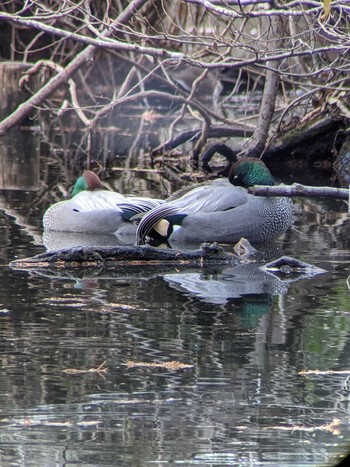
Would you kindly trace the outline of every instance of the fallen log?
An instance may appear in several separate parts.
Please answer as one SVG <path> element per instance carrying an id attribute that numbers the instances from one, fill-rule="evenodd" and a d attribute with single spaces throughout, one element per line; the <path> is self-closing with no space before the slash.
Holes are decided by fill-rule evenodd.
<path id="1" fill-rule="evenodd" d="M 291 125 L 291 127 L 277 133 L 274 139 L 264 152 L 261 158 L 269 167 L 275 165 L 277 167 L 284 161 L 295 159 L 307 161 L 309 165 L 317 161 L 325 159 L 330 157 L 335 141 L 346 127 L 346 120 L 336 116 L 324 110 L 319 109 L 312 113 L 302 121 Z"/>
<path id="2" fill-rule="evenodd" d="M 186 250 L 158 249 L 147 245 L 143 246 L 89 247 L 76 247 L 60 250 L 45 252 L 32 257 L 11 261 L 9 265 L 12 269 L 49 268 L 60 268 L 101 267 L 121 265 L 142 265 L 171 263 L 185 265 L 201 266 L 208 264 L 222 264 L 229 263 L 237 259 L 237 256 L 226 252 L 214 242 L 213 244 L 203 244 L 200 249 L 194 250 Z"/>
<path id="3" fill-rule="evenodd" d="M 252 247 L 246 239 L 242 239 L 235 247 L 235 254 L 227 253 L 216 243 L 202 244 L 198 250 L 184 250 L 158 249 L 147 245 L 143 246 L 99 247 L 77 247 L 47 252 L 28 258 L 11 261 L 9 265 L 14 270 L 31 270 L 42 275 L 48 275 L 45 271 L 60 275 L 80 274 L 84 271 L 101 271 L 107 269 L 121 273 L 128 274 L 136 267 L 139 272 L 145 269 L 149 272 L 151 266 L 153 273 L 157 270 L 158 274 L 166 267 L 172 266 L 177 269 L 189 268 L 218 268 L 233 267 L 240 264 L 240 259 L 245 260 L 250 255 L 250 265 L 254 265 L 258 269 L 280 278 L 284 278 L 289 281 L 299 278 L 308 278 L 327 271 L 288 256 L 283 256 L 267 264 L 264 250 L 259 252 Z"/>

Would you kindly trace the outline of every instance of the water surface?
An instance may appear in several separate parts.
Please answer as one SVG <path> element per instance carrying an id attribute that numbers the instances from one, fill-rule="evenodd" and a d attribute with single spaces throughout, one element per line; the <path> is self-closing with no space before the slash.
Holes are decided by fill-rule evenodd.
<path id="1" fill-rule="evenodd" d="M 294 227 L 277 244 L 275 254 L 287 254 L 324 268 L 325 274 L 298 280 L 276 278 L 260 271 L 251 263 L 223 267 L 184 269 L 172 267 L 121 268 L 112 270 L 18 271 L 7 267 L 10 260 L 30 256 L 43 251 L 40 220 L 50 190 L 41 185 L 35 190 L 3 190 L 0 196 L 0 358 L 0 466 L 141 466 L 145 465 L 254 466 L 332 466 L 337 457 L 350 447 L 349 406 L 349 374 L 340 371 L 350 371 L 350 325 L 348 276 L 350 259 L 346 207 L 341 202 L 297 204 Z M 157 364 L 174 361 L 190 366 L 175 370 L 152 366 L 128 366 L 127 361 Z M 300 371 L 317 369 L 327 373 L 302 375 Z"/>

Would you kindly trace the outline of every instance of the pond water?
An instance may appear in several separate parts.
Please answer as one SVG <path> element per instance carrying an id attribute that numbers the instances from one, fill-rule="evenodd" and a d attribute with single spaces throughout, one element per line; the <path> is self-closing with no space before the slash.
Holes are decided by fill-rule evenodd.
<path id="1" fill-rule="evenodd" d="M 326 273 L 308 278 L 279 278 L 261 272 L 254 263 L 211 268 L 142 267 L 107 270 L 45 271 L 14 270 L 8 266 L 10 261 L 42 252 L 41 217 L 52 192 L 52 186 L 45 188 L 51 172 L 46 161 L 40 179 L 29 183 L 26 190 L 8 188 L 0 193 L 0 392 L 0 466 L 141 466 L 148 465 L 251 466 L 332 466 L 350 447 L 350 319 L 348 278 L 350 256 L 346 203 L 297 200 L 294 225 L 266 256 L 290 255 L 325 269 Z M 158 366 L 166 362 L 184 363 L 184 368 Z M 299 374 L 303 370 L 321 370 L 325 373 Z M 150 186 L 140 176 L 140 186 Z"/>

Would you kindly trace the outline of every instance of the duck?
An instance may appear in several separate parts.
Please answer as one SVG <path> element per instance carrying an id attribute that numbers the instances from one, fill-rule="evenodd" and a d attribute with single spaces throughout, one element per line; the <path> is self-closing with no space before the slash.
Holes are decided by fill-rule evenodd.
<path id="1" fill-rule="evenodd" d="M 287 231 L 292 222 L 293 214 L 293 202 L 287 197 L 259 197 L 248 193 L 247 188 L 256 185 L 274 185 L 275 181 L 272 175 L 264 163 L 256 157 L 239 159 L 232 165 L 228 178 L 216 179 L 190 189 L 175 199 L 169 199 L 164 203 L 148 211 L 141 219 L 136 229 L 137 244 L 142 245 L 148 241 L 187 244 L 209 242 L 236 243 L 243 237 L 253 244 L 271 243 Z"/>
<path id="2" fill-rule="evenodd" d="M 50 206 L 45 212 L 43 218 L 43 225 L 44 231 L 70 232 L 89 234 L 114 234 L 121 228 L 126 225 L 130 226 L 130 230 L 135 236 L 136 226 L 130 219 L 136 215 L 147 211 L 159 205 L 163 201 L 144 197 L 127 197 L 119 193 L 105 189 L 98 175 L 89 170 L 85 170 L 82 175 L 78 178 L 71 193 L 71 199 L 60 201 Z M 125 210 L 122 206 L 126 203 Z"/>

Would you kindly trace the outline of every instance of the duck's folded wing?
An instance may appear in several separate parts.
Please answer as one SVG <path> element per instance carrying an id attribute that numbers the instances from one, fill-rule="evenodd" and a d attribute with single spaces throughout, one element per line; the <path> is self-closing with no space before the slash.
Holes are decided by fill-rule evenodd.
<path id="1" fill-rule="evenodd" d="M 156 199 L 145 197 L 131 196 L 133 197 L 128 197 L 126 198 L 127 202 L 128 202 L 135 205 L 139 205 L 150 208 L 151 209 L 165 203 L 165 201 L 160 199 Z"/>
<path id="2" fill-rule="evenodd" d="M 133 198 L 125 199 L 124 202 L 119 204 L 118 207 L 122 213 L 122 217 L 126 220 L 131 221 L 135 220 L 136 222 L 139 218 L 139 215 L 147 212 L 160 205 L 164 201 L 158 200 L 153 200 L 149 198 L 140 198 L 137 197 Z"/>
<path id="3" fill-rule="evenodd" d="M 234 208 L 245 203 L 247 200 L 247 193 L 245 189 L 231 185 L 229 182 L 225 183 L 216 183 L 218 184 L 213 183 L 195 188 L 181 197 L 168 203 L 187 214 L 194 214 L 200 212 L 205 213 L 223 211 Z"/>

